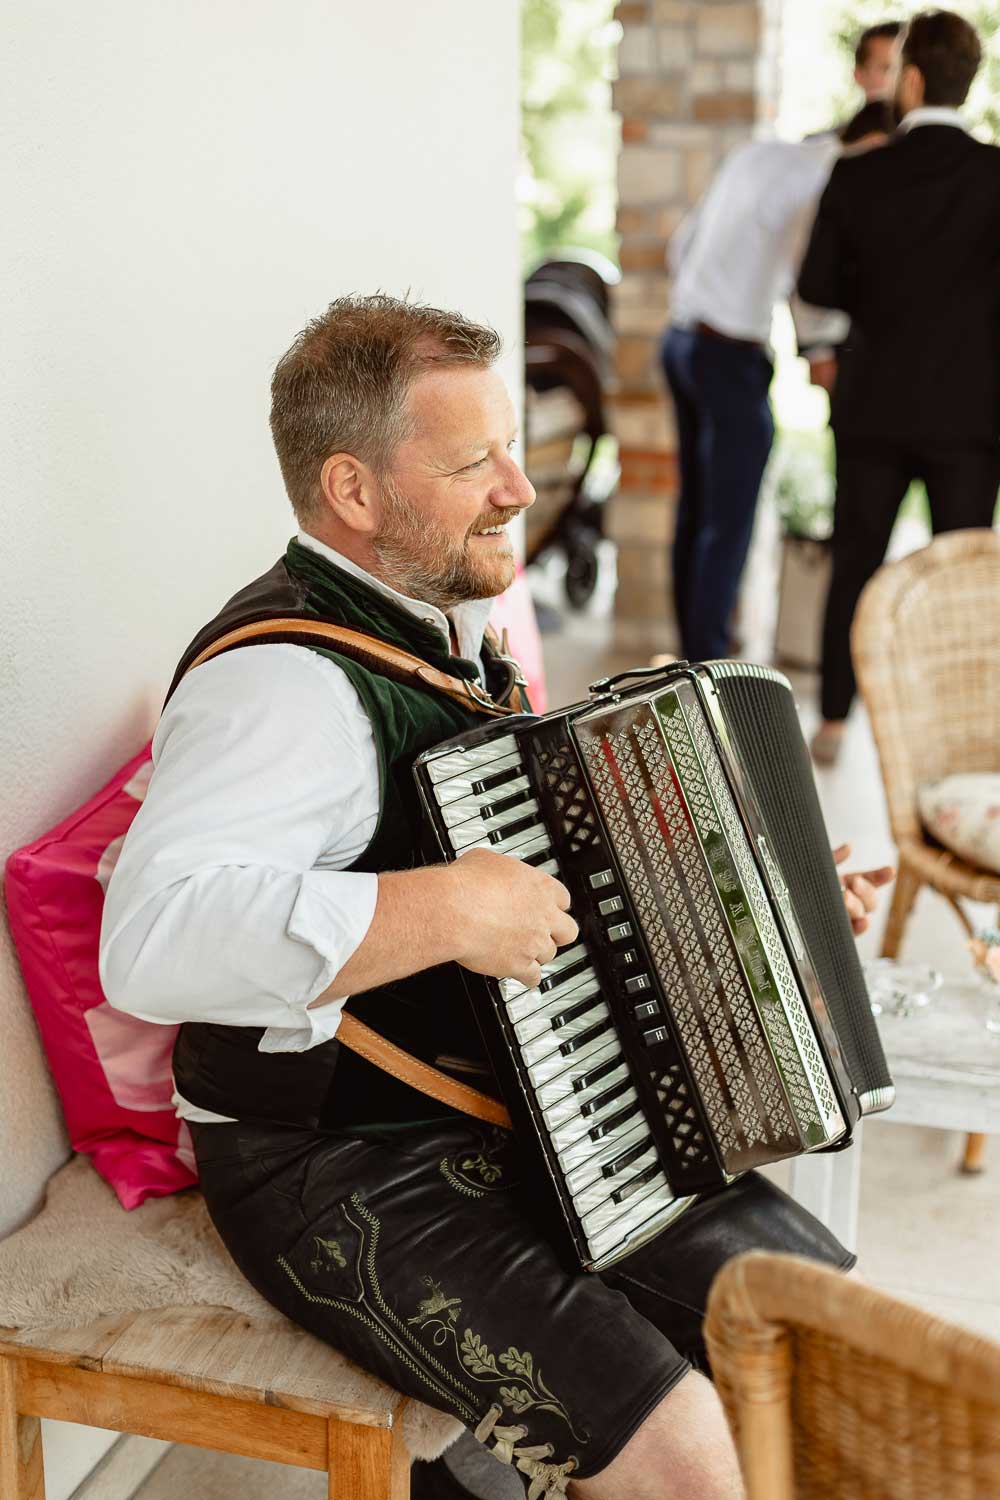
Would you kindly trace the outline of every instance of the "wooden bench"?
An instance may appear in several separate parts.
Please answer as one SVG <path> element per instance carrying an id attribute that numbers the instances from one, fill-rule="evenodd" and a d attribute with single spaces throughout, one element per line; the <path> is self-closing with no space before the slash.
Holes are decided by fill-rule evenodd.
<path id="1" fill-rule="evenodd" d="M 338 1500 L 408 1500 L 410 1461 L 397 1423 L 404 1401 L 385 1388 L 385 1406 L 346 1407 L 330 1397 L 343 1366 L 328 1347 L 290 1324 L 261 1323 L 231 1310 L 179 1307 L 119 1315 L 79 1328 L 46 1331 L 40 1338 L 0 1329 L 0 1495 L 5 1500 L 44 1500 L 40 1418 L 53 1418 L 327 1472 L 330 1496 Z"/>

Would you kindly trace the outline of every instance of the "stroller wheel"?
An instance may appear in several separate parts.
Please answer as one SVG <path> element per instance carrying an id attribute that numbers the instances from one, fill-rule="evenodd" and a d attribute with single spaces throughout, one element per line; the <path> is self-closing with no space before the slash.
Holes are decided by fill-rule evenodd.
<path id="1" fill-rule="evenodd" d="M 564 587 L 568 601 L 574 609 L 582 609 L 592 597 L 596 587 L 598 576 L 598 559 L 593 538 L 586 537 L 574 542 L 569 552 Z"/>

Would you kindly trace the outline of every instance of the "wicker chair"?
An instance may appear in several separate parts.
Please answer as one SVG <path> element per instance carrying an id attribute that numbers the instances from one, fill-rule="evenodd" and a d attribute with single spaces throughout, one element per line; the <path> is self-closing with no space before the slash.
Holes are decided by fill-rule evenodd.
<path id="1" fill-rule="evenodd" d="M 737 1442 L 750 1500 L 1000 1500 L 1000 1346 L 824 1267 L 796 1257 L 755 1252 L 730 1261 L 715 1281 L 709 1299 L 706 1332 L 713 1373 Z"/>
<path id="2" fill-rule="evenodd" d="M 852 648 L 859 687 L 867 708 L 880 759 L 892 833 L 898 848 L 898 873 L 883 942 L 883 956 L 897 956 L 917 894 L 924 883 L 949 900 L 968 934 L 973 930 L 960 899 L 1000 904 L 1000 875 L 974 867 L 931 840 L 921 826 L 916 796 L 918 785 L 948 774 L 1000 770 L 1000 534 L 984 529 L 945 533 L 919 552 L 880 569 L 862 594 L 852 632 Z M 978 1170 L 985 1137 L 969 1137 L 965 1170 Z"/>

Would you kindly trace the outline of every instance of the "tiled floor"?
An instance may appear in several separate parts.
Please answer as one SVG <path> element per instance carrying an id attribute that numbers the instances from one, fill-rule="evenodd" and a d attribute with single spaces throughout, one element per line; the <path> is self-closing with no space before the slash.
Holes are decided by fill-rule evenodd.
<path id="1" fill-rule="evenodd" d="M 860 1271 L 869 1282 L 954 1321 L 1000 1339 L 1000 1141 L 990 1143 L 985 1174 L 971 1179 L 957 1173 L 964 1139 L 956 1133 L 917 1128 L 875 1119 L 865 1125 L 859 1241 Z M 850 841 L 857 869 L 891 862 L 892 852 L 876 755 L 864 714 L 856 710 L 838 766 L 819 773 L 820 792 L 833 842 Z M 176 1448 L 138 1493 L 138 1500 L 178 1500 L 194 1493 L 201 1500 L 221 1500 L 237 1493 L 249 1500 L 317 1500 L 327 1492 L 323 1476 Z M 567 618 L 544 638 L 551 705 L 579 700 L 591 680 L 647 661 L 650 651 L 669 649 L 669 636 L 637 646 L 615 644 L 609 616 L 608 579 L 588 613 Z M 910 923 L 906 956 L 961 973 L 967 966 L 962 931 L 942 899 L 924 893 Z M 815 680 L 804 673 L 794 680 L 806 734 L 816 723 Z M 558 569 L 539 583 L 541 597 L 559 603 Z M 878 952 L 882 917 L 860 942 L 865 956 Z M 779 1167 L 773 1175 L 783 1182 L 787 1171 Z"/>

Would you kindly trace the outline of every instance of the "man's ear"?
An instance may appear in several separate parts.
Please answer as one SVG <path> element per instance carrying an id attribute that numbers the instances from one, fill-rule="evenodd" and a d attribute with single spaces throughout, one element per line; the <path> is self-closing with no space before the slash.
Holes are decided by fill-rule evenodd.
<path id="1" fill-rule="evenodd" d="M 381 511 L 379 487 L 370 468 L 351 454 L 337 452 L 326 459 L 321 469 L 320 486 L 324 503 L 336 519 L 353 531 L 369 535 L 378 529 Z"/>

